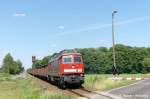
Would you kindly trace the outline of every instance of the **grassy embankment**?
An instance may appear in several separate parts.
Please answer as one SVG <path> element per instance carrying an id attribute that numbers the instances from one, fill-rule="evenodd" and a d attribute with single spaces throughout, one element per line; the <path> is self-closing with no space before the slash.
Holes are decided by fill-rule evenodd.
<path id="1" fill-rule="evenodd" d="M 6 74 L 0 74 L 0 99 L 74 99 L 75 97 L 70 96 L 66 96 L 62 94 L 58 93 L 53 93 L 39 87 L 39 85 L 38 85 L 30 79 L 28 78 L 24 78 L 12 79 L 12 77 L 10 75 Z"/>
<path id="2" fill-rule="evenodd" d="M 116 80 L 108 79 L 112 77 L 112 75 L 108 74 L 100 74 L 98 75 L 85 75 L 85 82 L 83 86 L 88 89 L 93 90 L 97 90 L 104 91 L 119 87 L 124 86 L 137 82 L 138 81 L 132 80 Z M 120 77 L 150 77 L 150 74 L 122 74 L 120 75 L 118 76 Z"/>
<path id="3" fill-rule="evenodd" d="M 13 77 L 7 74 L 2 74 L 1 72 L 0 77 L 0 99 L 74 99 L 77 97 L 67 96 L 66 96 L 60 93 L 54 93 L 47 91 L 47 90 L 40 87 L 35 82 L 28 78 L 22 78 L 12 79 Z M 112 75 L 104 74 L 101 74 L 97 75 L 85 75 L 85 82 L 83 86 L 87 88 L 87 89 L 94 90 L 100 90 L 102 91 L 111 89 L 122 86 L 128 85 L 133 83 L 137 81 L 127 80 L 116 80 L 108 79 L 113 76 Z M 136 74 L 132 75 L 128 74 L 123 74 L 118 77 L 129 77 L 133 76 L 138 77 L 150 77 L 150 74 Z"/>

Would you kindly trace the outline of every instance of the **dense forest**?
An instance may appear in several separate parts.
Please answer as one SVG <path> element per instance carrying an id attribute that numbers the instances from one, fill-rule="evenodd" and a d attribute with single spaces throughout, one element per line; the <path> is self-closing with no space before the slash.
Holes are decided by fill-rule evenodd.
<path id="1" fill-rule="evenodd" d="M 117 44 L 115 47 L 116 53 L 116 66 L 118 70 L 119 73 L 146 73 L 150 72 L 150 48 L 140 47 L 136 47 L 126 46 L 121 44 Z M 83 55 L 84 62 L 85 66 L 85 73 L 96 73 L 96 74 L 100 73 L 104 74 L 105 73 L 112 73 L 113 61 L 112 51 L 112 47 L 110 48 L 102 47 L 98 47 L 100 48 L 81 48 L 75 49 L 75 50 Z M 50 59 L 58 53 L 53 53 L 55 54 L 44 57 L 42 60 L 37 60 L 35 64 L 33 64 L 33 67 L 36 67 L 41 66 L 47 64 Z"/>

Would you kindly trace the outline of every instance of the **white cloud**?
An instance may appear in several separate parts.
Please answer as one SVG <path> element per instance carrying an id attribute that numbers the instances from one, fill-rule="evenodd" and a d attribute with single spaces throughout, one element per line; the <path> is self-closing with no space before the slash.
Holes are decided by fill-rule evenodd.
<path id="1" fill-rule="evenodd" d="M 148 20 L 150 20 L 150 16 L 147 16 L 143 17 L 139 17 L 127 20 L 115 23 L 117 24 L 115 25 L 121 25 L 134 23 L 143 21 Z"/>
<path id="2" fill-rule="evenodd" d="M 13 16 L 18 17 L 25 17 L 26 15 L 26 13 L 22 12 L 17 12 L 13 14 Z"/>
<path id="3" fill-rule="evenodd" d="M 112 26 L 112 23 L 109 23 L 105 24 L 93 24 L 89 26 L 82 28 L 74 30 L 72 30 L 64 32 L 58 34 L 56 35 L 61 36 L 74 33 L 83 32 L 89 31 L 96 30 L 104 28 L 107 28 Z M 115 25 L 118 26 L 126 24 L 130 24 L 143 21 L 148 20 L 150 20 L 150 16 L 145 16 L 143 17 L 139 17 L 127 20 L 124 21 L 116 22 Z"/>
<path id="4" fill-rule="evenodd" d="M 64 29 L 64 26 L 60 25 L 59 24 L 58 29 Z"/>

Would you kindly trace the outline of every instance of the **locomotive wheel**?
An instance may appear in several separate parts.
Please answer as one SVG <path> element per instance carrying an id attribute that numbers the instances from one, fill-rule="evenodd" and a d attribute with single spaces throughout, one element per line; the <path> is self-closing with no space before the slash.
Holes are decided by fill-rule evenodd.
<path id="1" fill-rule="evenodd" d="M 77 84 L 78 89 L 79 88 L 83 87 L 82 86 L 81 82 L 80 84 Z"/>
<path id="2" fill-rule="evenodd" d="M 61 79 L 59 83 L 59 87 L 62 89 L 65 89 L 66 87 L 65 83 L 63 79 Z"/>
<path id="3" fill-rule="evenodd" d="M 50 78 L 47 74 L 47 81 L 50 81 Z"/>

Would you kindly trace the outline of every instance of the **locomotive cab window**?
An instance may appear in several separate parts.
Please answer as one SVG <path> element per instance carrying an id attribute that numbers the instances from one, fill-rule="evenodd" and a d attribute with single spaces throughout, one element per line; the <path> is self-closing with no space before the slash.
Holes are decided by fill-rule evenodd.
<path id="1" fill-rule="evenodd" d="M 74 62 L 76 62 L 80 63 L 81 61 L 81 57 L 79 56 L 75 56 L 74 58 Z"/>
<path id="2" fill-rule="evenodd" d="M 71 58 L 64 58 L 64 62 L 66 63 L 71 62 Z"/>
<path id="3" fill-rule="evenodd" d="M 63 63 L 71 63 L 72 61 L 72 57 L 70 56 L 64 56 L 63 59 Z"/>

